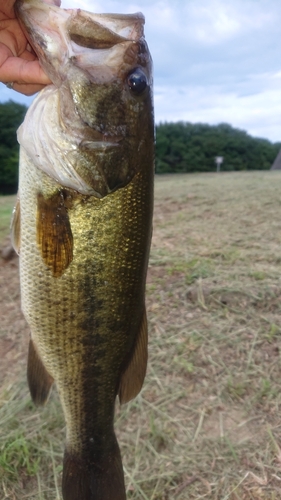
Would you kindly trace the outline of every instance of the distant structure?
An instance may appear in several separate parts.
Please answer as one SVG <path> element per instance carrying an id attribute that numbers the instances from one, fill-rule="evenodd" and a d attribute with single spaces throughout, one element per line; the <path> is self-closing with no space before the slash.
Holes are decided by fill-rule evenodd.
<path id="1" fill-rule="evenodd" d="M 280 150 L 276 158 L 271 167 L 271 170 L 280 169 L 281 169 L 281 150 Z"/>
<path id="2" fill-rule="evenodd" d="M 220 172 L 221 164 L 223 163 L 224 159 L 225 158 L 221 156 L 217 156 L 216 158 L 215 156 L 215 162 L 217 166 L 217 172 Z"/>

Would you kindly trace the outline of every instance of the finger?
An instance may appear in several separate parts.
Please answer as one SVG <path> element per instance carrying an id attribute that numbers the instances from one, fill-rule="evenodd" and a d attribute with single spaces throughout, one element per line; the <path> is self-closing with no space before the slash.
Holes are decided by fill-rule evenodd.
<path id="1" fill-rule="evenodd" d="M 27 96 L 31 96 L 43 89 L 45 86 L 46 85 L 30 84 L 21 84 L 15 83 L 13 86 L 13 90 Z"/>
<path id="2" fill-rule="evenodd" d="M 38 61 L 38 59 L 36 55 L 31 48 L 29 50 L 28 46 L 20 55 L 19 57 L 26 60 L 31 61 Z"/>
<path id="3" fill-rule="evenodd" d="M 13 18 L 15 17 L 14 10 L 14 6 L 15 0 L 5 0 L 5 3 L 4 1 L 2 6 L 1 4 L 1 10 L 5 16 L 10 17 L 8 18 Z"/>
<path id="4" fill-rule="evenodd" d="M 16 57 L 8 57 L 3 63 L 0 69 L 0 81 L 5 82 L 14 82 L 20 84 L 37 84 L 44 85 L 52 83 L 46 74 L 45 74 L 38 61 L 39 60 L 28 60 Z"/>
<path id="5" fill-rule="evenodd" d="M 1 51 L 4 50 L 4 45 L 8 48 L 14 56 L 20 56 L 21 52 L 25 50 L 27 43 L 26 38 L 17 20 L 15 19 L 6 19 L 4 20 L 0 20 L 0 31 Z"/>

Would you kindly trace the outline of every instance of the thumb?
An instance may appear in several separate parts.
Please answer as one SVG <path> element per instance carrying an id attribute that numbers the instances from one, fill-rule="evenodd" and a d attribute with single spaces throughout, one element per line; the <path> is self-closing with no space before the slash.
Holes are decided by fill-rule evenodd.
<path id="1" fill-rule="evenodd" d="M 39 64 L 38 60 L 29 61 L 18 57 L 8 57 L 2 65 L 0 69 L 0 80 L 3 82 L 15 82 L 21 84 L 35 84 L 46 85 L 52 83 Z"/>

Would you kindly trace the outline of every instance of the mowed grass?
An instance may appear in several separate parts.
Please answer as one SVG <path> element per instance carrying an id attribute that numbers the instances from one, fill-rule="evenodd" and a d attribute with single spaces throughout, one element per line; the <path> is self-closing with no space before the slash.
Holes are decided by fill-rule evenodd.
<path id="1" fill-rule="evenodd" d="M 15 205 L 16 200 L 16 196 L 9 196 L 1 197 L 0 195 L 0 242 L 7 236 L 9 229 L 11 221 L 11 217 L 13 209 Z"/>
<path id="2" fill-rule="evenodd" d="M 133 401 L 123 407 L 116 406 L 116 429 L 123 458 L 128 500 L 181 500 L 206 498 L 213 500 L 276 500 L 281 498 L 281 374 L 280 351 L 281 321 L 281 172 L 256 172 L 164 176 L 156 178 L 154 230 L 147 286 L 147 309 L 149 321 L 149 361 L 147 377 L 141 394 Z M 0 389 L 0 498 L 7 500 L 59 500 L 65 428 L 59 403 L 55 390 L 45 409 L 36 409 L 30 401 L 25 378 L 26 347 L 23 343 L 22 351 L 11 357 Z M 0 340 L 14 340 L 12 326 L 16 311 L 12 310 L 10 322 L 4 322 L 0 328 Z"/>

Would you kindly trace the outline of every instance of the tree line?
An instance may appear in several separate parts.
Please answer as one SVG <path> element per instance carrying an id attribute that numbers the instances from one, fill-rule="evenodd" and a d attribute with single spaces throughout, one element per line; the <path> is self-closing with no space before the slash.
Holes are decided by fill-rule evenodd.
<path id="1" fill-rule="evenodd" d="M 252 137 L 244 131 L 235 128 L 228 124 L 223 123 L 215 126 L 198 123 L 194 124 L 187 122 L 179 122 L 175 123 L 161 123 L 156 126 L 156 173 L 175 173 L 216 171 L 215 156 L 222 156 L 224 160 L 220 170 L 250 170 L 269 169 L 281 148 L 281 143 L 272 143 L 265 139 Z M 25 105 L 10 101 L 5 103 L 0 103 L 0 194 L 11 194 L 17 191 L 18 176 L 19 148 L 15 132 L 23 120 L 27 109 Z"/>
<path id="2" fill-rule="evenodd" d="M 19 147 L 16 135 L 16 130 L 23 121 L 27 108 L 26 106 L 10 101 L 3 103 L 0 103 L 0 194 L 11 194 L 16 193 L 17 189 L 18 179 Z"/>
<path id="3" fill-rule="evenodd" d="M 179 122 L 175 123 L 162 123 L 156 126 L 156 173 L 174 173 L 216 171 L 215 157 L 222 156 L 224 160 L 221 169 L 225 171 L 238 170 L 262 170 L 269 169 L 281 148 L 281 142 L 272 144 L 269 140 L 251 137 L 248 133 L 224 123 L 214 126 L 198 123 L 194 124 L 187 122 Z"/>

